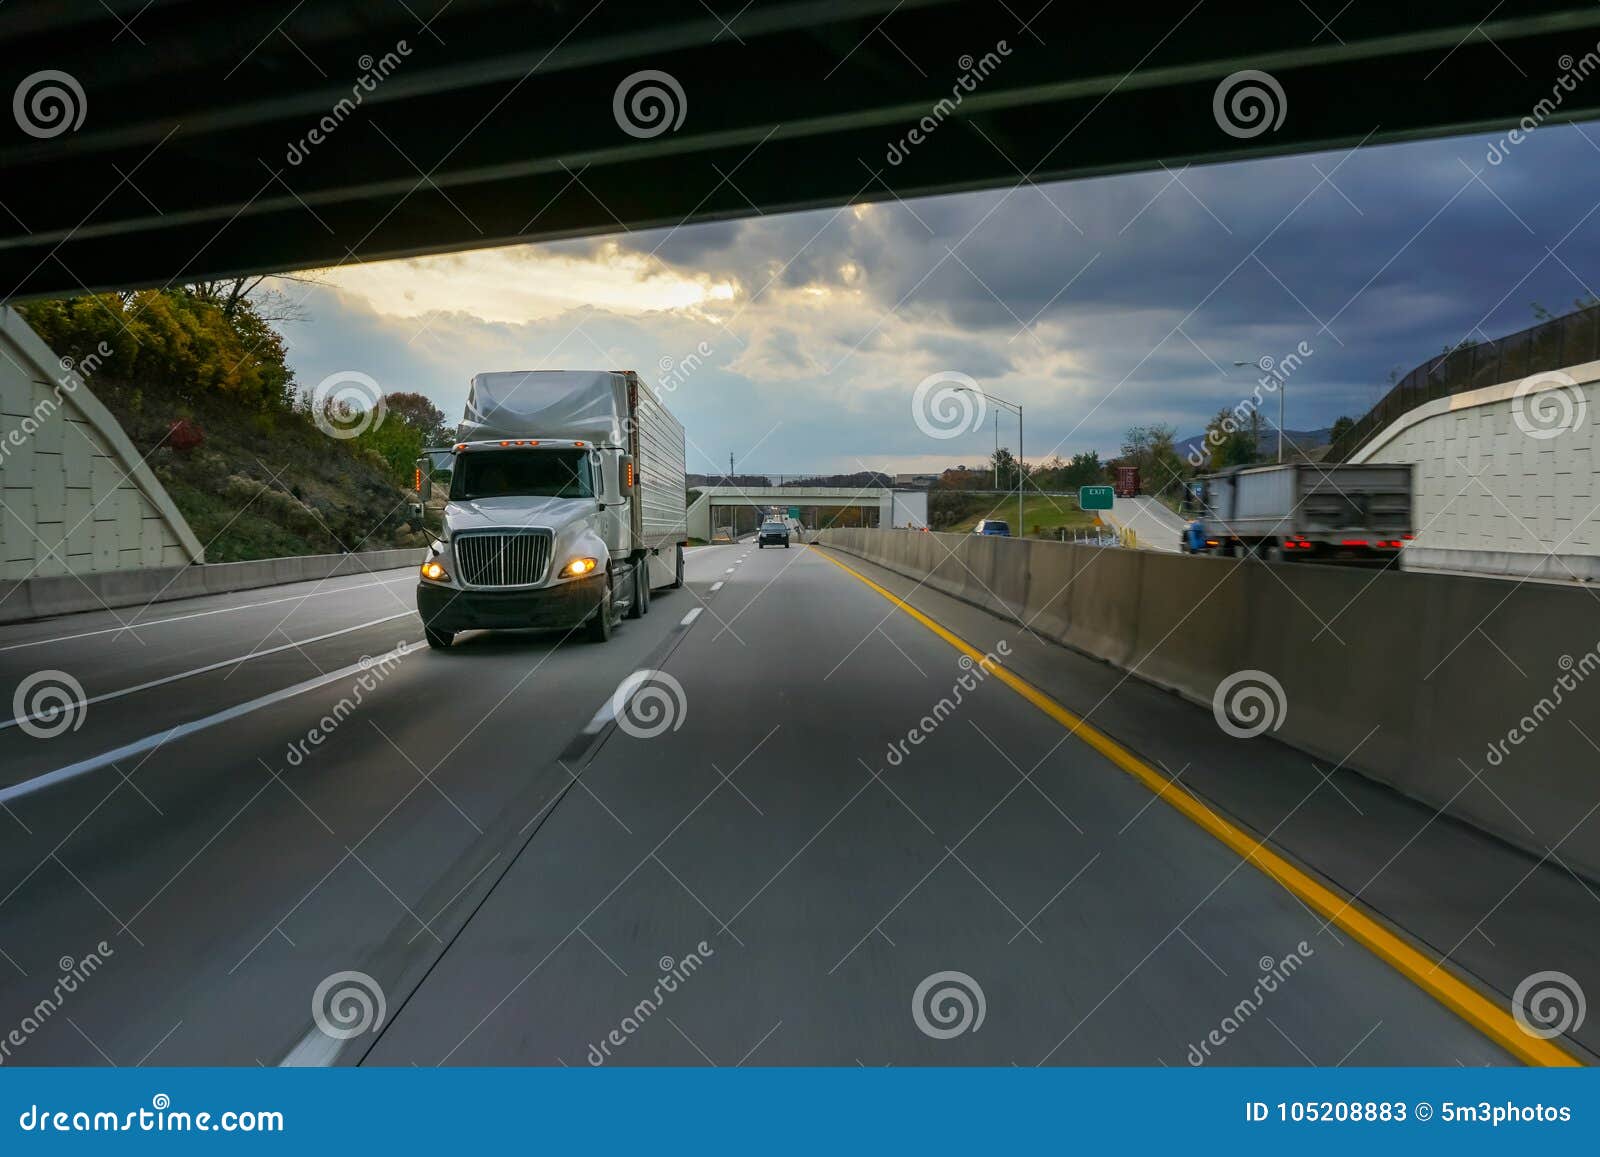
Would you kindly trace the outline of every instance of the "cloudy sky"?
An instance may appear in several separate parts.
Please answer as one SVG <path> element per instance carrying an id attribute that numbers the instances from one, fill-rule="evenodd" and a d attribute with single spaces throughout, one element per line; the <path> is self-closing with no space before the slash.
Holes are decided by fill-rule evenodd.
<path id="1" fill-rule="evenodd" d="M 1491 165 L 1489 138 L 1463 138 L 871 205 L 342 268 L 316 286 L 286 285 L 308 316 L 285 326 L 295 372 L 305 387 L 346 369 L 371 374 L 386 390 L 420 390 L 456 418 L 473 372 L 527 368 L 634 368 L 651 381 L 673 380 L 668 402 L 688 429 L 691 471 L 718 470 L 733 453 L 741 471 L 917 470 L 984 461 L 993 445 L 993 417 L 953 438 L 931 438 L 913 418 L 913 392 L 928 375 L 969 374 L 984 390 L 1025 405 L 1028 460 L 1089 449 L 1114 453 L 1128 425 L 1166 421 L 1186 436 L 1249 393 L 1259 372 L 1232 362 L 1282 357 L 1303 342 L 1313 351 L 1288 384 L 1288 428 L 1313 429 L 1362 412 L 1386 390 L 1389 378 L 1466 336 L 1499 336 L 1533 324 L 1532 302 L 1560 311 L 1600 280 L 1600 125 L 1543 127 Z M 1015 446 L 1015 418 L 1001 414 L 1001 443 Z"/>

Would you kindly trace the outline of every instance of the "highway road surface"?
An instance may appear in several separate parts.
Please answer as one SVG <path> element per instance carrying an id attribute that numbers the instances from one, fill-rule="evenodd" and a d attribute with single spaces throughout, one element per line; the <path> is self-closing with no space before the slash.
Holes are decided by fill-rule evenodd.
<path id="1" fill-rule="evenodd" d="M 1504 1038 L 1471 1023 L 1338 921 L 1330 921 L 951 641 L 958 637 L 1060 697 L 1099 699 L 1103 722 L 1144 758 L 1229 803 L 1239 822 L 1289 841 L 1330 880 L 1444 954 L 1474 919 L 1494 948 L 1463 934 L 1449 964 L 1498 1002 L 1524 963 L 1505 954 L 1550 921 L 1529 914 L 1586 901 L 1565 876 L 1537 873 L 1499 844 L 1468 847 L 1484 887 L 1467 889 L 1461 841 L 1477 839 L 1362 780 L 1320 768 L 1267 740 L 1253 746 L 1218 735 L 1208 713 L 1136 683 L 1108 689 L 1115 672 L 865 563 L 813 547 L 761 552 L 745 544 L 690 551 L 684 590 L 657 592 L 649 612 L 600 646 L 549 634 L 467 633 L 446 653 L 422 648 L 409 569 L 190 600 L 131 612 L 85 614 L 0 629 L 0 691 L 66 678 L 81 684 L 84 707 L 0 727 L 0 1032 L 22 1025 L 3 1060 L 23 1064 L 1229 1064 L 1500 1064 L 1515 1061 Z M 1573 926 L 1543 959 L 1547 967 L 1589 968 L 1595 934 Z M 56 981 L 92 957 L 95 971 L 63 994 Z M 1484 912 L 1507 880 L 1520 901 Z M 1430 878 L 1452 902 L 1417 904 Z"/>
<path id="2" fill-rule="evenodd" d="M 1188 523 L 1157 499 L 1149 496 L 1115 497 L 1113 509 L 1104 515 L 1113 525 L 1135 531 L 1138 548 L 1178 554 L 1180 535 Z"/>

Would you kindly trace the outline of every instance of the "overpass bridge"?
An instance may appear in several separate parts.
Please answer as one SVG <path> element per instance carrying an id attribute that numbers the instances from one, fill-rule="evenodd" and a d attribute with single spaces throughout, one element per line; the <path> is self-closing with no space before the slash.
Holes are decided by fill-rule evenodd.
<path id="1" fill-rule="evenodd" d="M 888 199 L 1514 126 L 1537 107 L 1548 124 L 1600 115 L 1600 86 L 1580 84 L 1549 109 L 1551 62 L 1592 50 L 1600 9 L 1576 0 L 1528 0 L 1483 12 L 1457 3 L 1346 4 L 1319 17 L 1310 5 L 1267 0 L 1181 6 L 1014 5 L 933 0 L 753 0 L 748 4 L 611 0 L 601 5 L 462 0 L 425 12 L 413 5 L 344 0 L 280 6 L 237 5 L 218 21 L 212 0 L 104 0 L 98 3 L 0 5 L 0 86 L 39 117 L 0 137 L 8 213 L 0 214 L 0 300 L 180 282 Z M 1291 100 L 1271 132 L 1226 133 L 1213 110 L 1220 83 L 1243 70 L 1267 71 Z"/>
<path id="2" fill-rule="evenodd" d="M 709 541 L 716 527 L 731 524 L 718 521 L 717 511 L 732 508 L 744 509 L 799 508 L 801 521 L 810 529 L 828 525 L 836 512 L 855 507 L 869 511 L 867 525 L 885 527 L 927 527 L 927 491 L 880 487 L 764 486 L 753 487 L 709 485 L 696 488 L 700 495 L 688 509 L 688 532 L 690 537 Z"/>

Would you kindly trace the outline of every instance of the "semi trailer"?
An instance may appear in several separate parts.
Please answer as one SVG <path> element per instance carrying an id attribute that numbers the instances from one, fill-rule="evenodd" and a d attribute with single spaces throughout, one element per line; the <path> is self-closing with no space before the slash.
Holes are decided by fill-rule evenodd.
<path id="1" fill-rule="evenodd" d="M 607 641 L 620 618 L 638 618 L 649 611 L 651 589 L 683 585 L 683 547 L 687 540 L 684 428 L 633 371 L 532 370 L 477 374 L 472 380 L 456 442 L 445 451 L 430 451 L 417 460 L 418 514 L 433 540 L 417 584 L 418 609 L 429 647 L 448 648 L 461 630 L 512 628 L 583 629 L 590 640 Z"/>

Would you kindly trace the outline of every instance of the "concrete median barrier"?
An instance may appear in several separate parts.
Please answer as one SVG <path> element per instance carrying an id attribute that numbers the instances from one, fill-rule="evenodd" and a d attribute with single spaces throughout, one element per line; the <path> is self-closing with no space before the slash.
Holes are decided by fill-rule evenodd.
<path id="1" fill-rule="evenodd" d="M 1263 689 L 1255 701 L 1269 714 L 1260 736 L 1240 737 L 1240 744 L 1277 738 L 1310 754 L 1324 769 L 1345 766 L 1391 786 L 1430 807 L 1600 881 L 1600 621 L 1591 592 L 1581 588 L 1419 572 L 1391 572 L 1176 556 L 1048 542 L 902 531 L 823 531 L 817 540 L 1029 627 L 1035 633 L 1117 666 L 1213 711 L 1221 690 Z M 1224 712 L 1234 735 L 1251 732 L 1260 721 Z"/>
<path id="2" fill-rule="evenodd" d="M 420 565 L 426 550 L 413 548 L 330 555 L 313 555 L 230 563 L 203 564 L 106 572 L 82 576 L 52 576 L 0 584 L 0 623 L 20 622 L 80 612 L 146 605 L 185 598 Z"/>

